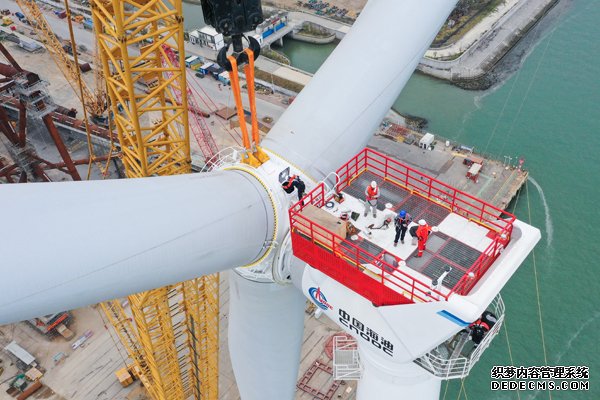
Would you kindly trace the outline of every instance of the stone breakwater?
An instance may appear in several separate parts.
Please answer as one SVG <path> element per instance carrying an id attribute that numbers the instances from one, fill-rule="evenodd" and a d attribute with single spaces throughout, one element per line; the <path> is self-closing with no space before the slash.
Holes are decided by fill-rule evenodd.
<path id="1" fill-rule="evenodd" d="M 495 84 L 495 79 L 491 73 L 503 57 L 555 6 L 559 0 L 522 0 L 495 21 L 491 28 L 484 32 L 478 40 L 452 60 L 440 60 L 428 57 L 424 57 L 419 65 L 418 70 L 423 73 L 440 79 L 447 80 L 463 88 L 473 90 L 484 90 Z"/>

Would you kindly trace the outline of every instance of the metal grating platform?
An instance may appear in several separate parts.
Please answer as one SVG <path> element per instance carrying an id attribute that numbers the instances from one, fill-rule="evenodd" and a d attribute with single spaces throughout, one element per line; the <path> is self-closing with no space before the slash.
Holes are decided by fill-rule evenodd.
<path id="1" fill-rule="evenodd" d="M 371 254 L 379 254 L 381 253 L 383 249 L 379 246 L 374 243 L 364 239 L 360 238 L 356 241 L 353 243 L 358 246 L 360 248 Z"/>
<path id="2" fill-rule="evenodd" d="M 438 232 L 431 235 L 427 243 L 426 250 L 423 257 L 419 258 L 412 256 L 408 259 L 407 264 L 409 267 L 433 279 L 438 278 L 443 272 L 447 266 L 453 268 L 444 280 L 443 286 L 447 288 L 452 288 L 465 274 L 467 270 L 481 256 L 480 252 L 448 236 Z"/>
<path id="3" fill-rule="evenodd" d="M 383 250 L 383 248 L 372 242 L 361 237 L 358 237 L 358 239 L 353 241 L 353 244 L 370 254 L 374 254 L 375 255 L 380 254 Z M 346 255 L 346 256 L 351 257 L 355 254 L 354 250 L 350 248 L 341 246 L 338 250 Z"/>
<path id="4" fill-rule="evenodd" d="M 408 267 L 427 276 L 432 279 L 438 278 L 448 265 L 452 270 L 444 280 L 443 286 L 450 289 L 464 276 L 468 268 L 472 266 L 480 256 L 481 252 L 440 232 L 435 232 L 430 235 L 424 255 L 419 258 L 415 257 L 416 251 L 406 260 Z M 379 211 L 383 210 L 386 203 L 391 203 L 393 211 L 405 210 L 412 216 L 414 221 L 425 219 L 431 227 L 438 225 L 450 214 L 449 210 L 418 195 L 412 194 L 406 190 L 382 179 L 369 171 L 364 171 L 351 184 L 342 191 L 359 199 L 364 199 L 364 190 L 373 180 L 377 181 L 380 187 L 380 197 L 378 205 Z M 365 239 L 354 242 L 357 246 L 372 254 L 378 254 L 384 249 Z"/>
<path id="5" fill-rule="evenodd" d="M 373 150 L 365 148 L 336 171 L 337 190 L 345 194 L 344 198 L 338 198 L 325 183 L 320 183 L 305 195 L 304 199 L 292 205 L 289 211 L 293 251 L 296 256 L 336 281 L 369 300 L 376 306 L 447 300 L 453 294 L 467 295 L 485 274 L 510 241 L 515 217 L 485 202 Z M 401 241 L 394 242 L 396 232 L 389 219 L 402 208 L 413 216 L 409 231 L 414 230 L 418 220 L 424 219 L 432 229 L 423 257 L 416 257 L 419 251 L 416 241 L 406 237 Z M 380 194 L 377 215 L 365 214 L 365 190 L 372 181 L 379 182 Z M 326 213 L 316 212 L 314 207 L 321 209 Z M 443 275 L 444 281 L 438 279 Z"/>
<path id="6" fill-rule="evenodd" d="M 442 247 L 439 252 L 439 255 L 461 266 L 469 266 L 475 263 L 475 262 L 481 253 L 478 251 L 450 237 L 446 242 L 445 246 Z"/>
<path id="7" fill-rule="evenodd" d="M 347 187 L 342 191 L 358 199 L 364 200 L 365 196 L 364 191 L 371 181 L 375 180 L 380 187 L 380 197 L 378 207 L 379 210 L 383 210 L 386 203 L 392 203 L 392 211 L 398 211 L 404 209 L 411 214 L 414 220 L 424 219 L 432 226 L 439 224 L 450 212 L 449 210 L 435 203 L 429 201 L 420 196 L 412 194 L 403 188 L 382 179 L 369 171 L 366 171 L 361 174 Z"/>
<path id="8" fill-rule="evenodd" d="M 420 272 L 429 277 L 435 279 L 441 276 L 444 271 L 446 267 L 450 266 L 452 269 L 448 276 L 444 279 L 443 286 L 449 288 L 453 287 L 460 279 L 464 275 L 464 271 L 456 268 L 454 264 L 449 263 L 445 260 L 441 258 L 430 255 L 429 262 L 425 264 L 424 269 Z"/>
<path id="9" fill-rule="evenodd" d="M 358 351 L 357 340 L 344 334 L 339 336 L 334 336 L 333 341 L 333 371 L 334 380 L 359 380 L 362 375 L 362 368 Z"/>

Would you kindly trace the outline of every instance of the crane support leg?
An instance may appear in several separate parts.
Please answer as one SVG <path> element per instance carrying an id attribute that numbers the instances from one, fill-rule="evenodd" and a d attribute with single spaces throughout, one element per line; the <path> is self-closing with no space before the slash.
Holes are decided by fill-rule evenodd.
<path id="1" fill-rule="evenodd" d="M 25 104 L 22 100 L 19 103 L 19 129 L 18 136 L 19 146 L 21 147 L 25 147 L 26 141 L 26 128 L 27 112 Z"/>
<path id="2" fill-rule="evenodd" d="M 8 115 L 2 106 L 0 108 L 0 132 L 2 132 L 13 145 L 18 145 L 18 137 L 11 124 Z"/>

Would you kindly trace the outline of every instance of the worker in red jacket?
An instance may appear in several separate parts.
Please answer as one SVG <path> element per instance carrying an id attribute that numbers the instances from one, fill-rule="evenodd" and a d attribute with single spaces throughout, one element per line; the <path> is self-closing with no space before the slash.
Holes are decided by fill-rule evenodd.
<path id="1" fill-rule="evenodd" d="M 286 181 L 282 183 L 282 187 L 286 193 L 291 194 L 297 188 L 298 200 L 301 200 L 304 195 L 306 188 L 305 184 L 298 175 L 290 175 Z"/>
<path id="2" fill-rule="evenodd" d="M 375 181 L 372 181 L 370 185 L 366 187 L 365 194 L 365 207 L 364 216 L 366 217 L 370 208 L 372 211 L 374 219 L 376 216 L 378 199 L 380 195 L 379 187 Z"/>
<path id="3" fill-rule="evenodd" d="M 478 346 L 490 330 L 497 322 L 497 317 L 491 312 L 486 310 L 479 319 L 472 323 L 468 326 L 468 330 L 470 333 L 470 337 L 474 344 L 474 348 Z"/>
<path id="4" fill-rule="evenodd" d="M 409 231 L 413 239 L 413 246 L 416 238 L 417 242 L 418 250 L 418 254 L 414 257 L 421 257 L 426 247 L 426 243 L 428 239 L 429 235 L 431 231 L 431 227 L 428 225 L 424 219 L 418 220 L 418 226 L 413 226 Z"/>

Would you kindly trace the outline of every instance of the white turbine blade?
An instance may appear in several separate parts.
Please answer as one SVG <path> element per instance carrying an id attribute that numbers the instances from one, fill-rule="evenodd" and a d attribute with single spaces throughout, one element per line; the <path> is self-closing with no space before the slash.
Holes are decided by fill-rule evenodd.
<path id="1" fill-rule="evenodd" d="M 403 0 L 370 0 L 350 31 L 275 125 L 263 142 L 263 146 L 281 155 L 318 179 L 337 169 L 364 147 L 394 102 L 441 26 L 454 7 L 456 0 L 433 0 L 425 1 Z"/>
<path id="2" fill-rule="evenodd" d="M 292 285 L 283 286 L 273 283 L 257 283 L 241 277 L 233 270 L 230 274 L 230 303 L 228 336 L 231 361 L 239 391 L 243 400 L 277 400 L 294 399 L 303 335 L 304 310 L 306 298 Z"/>
<path id="3" fill-rule="evenodd" d="M 0 208 L 4 210 L 0 243 L 0 324 L 7 323 L 74 308 L 186 280 L 252 262 L 261 254 L 265 242 L 272 239 L 273 216 L 267 193 L 261 185 L 247 174 L 233 171 L 214 173 L 118 180 L 0 185 Z"/>

